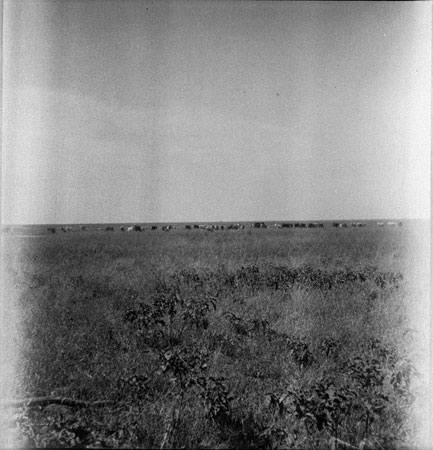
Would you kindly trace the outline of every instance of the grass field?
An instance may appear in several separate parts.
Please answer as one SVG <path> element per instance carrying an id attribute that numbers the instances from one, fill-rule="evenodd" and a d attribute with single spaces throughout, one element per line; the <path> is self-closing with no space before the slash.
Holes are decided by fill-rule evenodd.
<path id="1" fill-rule="evenodd" d="M 10 417 L 3 425 L 3 445 L 54 446 L 164 448 L 412 448 L 425 446 L 426 390 L 425 380 L 428 328 L 429 250 L 425 224 L 409 223 L 402 227 L 350 229 L 247 229 L 209 233 L 202 230 L 133 233 L 84 231 L 79 233 L 3 236 L 4 320 L 3 373 L 10 375 L 2 386 L 2 398 L 64 397 L 88 401 L 109 400 L 113 404 L 81 408 L 62 405 L 34 406 L 4 409 Z"/>

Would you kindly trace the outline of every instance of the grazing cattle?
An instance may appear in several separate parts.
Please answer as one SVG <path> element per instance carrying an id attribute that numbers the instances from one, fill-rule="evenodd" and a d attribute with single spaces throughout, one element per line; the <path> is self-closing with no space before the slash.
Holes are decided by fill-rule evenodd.
<path id="1" fill-rule="evenodd" d="M 192 229 L 191 225 L 185 225 L 185 229 L 191 230 Z"/>
<path id="2" fill-rule="evenodd" d="M 199 229 L 199 225 L 195 224 L 193 225 L 194 229 Z"/>
<path id="3" fill-rule="evenodd" d="M 112 226 L 107 226 L 105 229 L 105 231 L 114 231 L 114 227 Z"/>
<path id="4" fill-rule="evenodd" d="M 280 226 L 283 228 L 292 228 L 293 226 L 293 224 L 288 223 L 284 223 Z"/>
<path id="5" fill-rule="evenodd" d="M 49 233 L 54 233 L 56 232 L 56 228 L 54 227 L 48 227 L 47 230 Z"/>
<path id="6" fill-rule="evenodd" d="M 85 231 L 86 230 L 86 226 L 81 225 L 80 228 L 81 231 Z"/>
<path id="7" fill-rule="evenodd" d="M 173 230 L 173 226 L 171 225 L 166 225 L 168 226 L 163 226 L 162 229 L 163 231 L 167 231 L 167 232 L 171 230 L 172 228 Z"/>
<path id="8" fill-rule="evenodd" d="M 120 226 L 120 231 L 124 232 L 125 231 L 125 227 L 124 226 Z"/>
<path id="9" fill-rule="evenodd" d="M 134 227 L 132 225 L 131 227 L 127 227 L 127 232 L 131 232 L 134 231 Z"/>
<path id="10" fill-rule="evenodd" d="M 304 223 L 295 223 L 294 227 L 295 226 L 297 228 L 306 228 L 306 224 Z"/>
<path id="11" fill-rule="evenodd" d="M 379 222 L 378 221 L 377 226 L 383 227 L 384 226 L 384 222 Z"/>
<path id="12" fill-rule="evenodd" d="M 61 227 L 61 231 L 66 232 L 67 232 L 66 228 L 65 227 Z"/>
<path id="13" fill-rule="evenodd" d="M 263 222 L 258 222 L 254 223 L 254 228 L 268 228 L 266 224 Z M 239 227 L 239 224 L 238 225 Z"/>
<path id="14" fill-rule="evenodd" d="M 134 225 L 133 228 L 134 231 L 139 232 L 140 232 L 145 230 L 139 225 Z"/>
<path id="15" fill-rule="evenodd" d="M 67 226 L 65 227 L 66 231 L 74 231 L 73 227 L 69 226 Z"/>
<path id="16" fill-rule="evenodd" d="M 152 225 L 151 230 L 156 230 L 159 228 L 157 226 L 153 226 Z"/>
<path id="17" fill-rule="evenodd" d="M 390 221 L 386 223 L 388 224 L 386 225 L 391 226 L 397 226 L 397 223 L 393 221 Z"/>
<path id="18" fill-rule="evenodd" d="M 335 227 L 339 227 L 340 224 L 337 222 L 333 222 L 333 225 L 331 226 Z"/>

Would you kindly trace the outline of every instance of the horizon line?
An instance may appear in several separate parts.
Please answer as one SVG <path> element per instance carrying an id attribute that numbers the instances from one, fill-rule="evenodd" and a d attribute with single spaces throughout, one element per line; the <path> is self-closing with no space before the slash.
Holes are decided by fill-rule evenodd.
<path id="1" fill-rule="evenodd" d="M 309 223 L 332 222 L 336 222 L 340 221 L 345 222 L 358 222 L 365 221 L 369 222 L 374 221 L 374 222 L 391 221 L 430 221 L 430 217 L 420 217 L 416 218 L 384 218 L 362 219 L 303 219 L 261 220 L 223 220 L 215 221 L 201 220 L 179 221 L 141 221 L 101 222 L 57 222 L 35 223 L 2 223 L 0 227 L 21 226 L 27 226 L 66 225 L 92 225 L 111 224 L 115 225 L 130 224 L 168 224 L 173 223 L 178 224 L 201 223 L 264 223 L 268 222 L 275 223 L 281 222 L 294 223 L 300 223 L 304 222 Z"/>

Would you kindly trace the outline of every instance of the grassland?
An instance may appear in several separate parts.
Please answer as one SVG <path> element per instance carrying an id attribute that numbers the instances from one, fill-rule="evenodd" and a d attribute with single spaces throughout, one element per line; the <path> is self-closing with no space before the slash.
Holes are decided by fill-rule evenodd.
<path id="1" fill-rule="evenodd" d="M 148 448 L 350 448 L 411 448 L 423 446 L 422 434 L 425 390 L 420 359 L 425 357 L 422 334 L 427 322 L 421 323 L 428 284 L 428 261 L 420 246 L 425 244 L 424 234 L 414 226 L 383 230 L 372 226 L 363 229 L 243 230 L 208 233 L 201 230 L 131 233 L 80 232 L 33 237 L 9 236 L 3 246 L 6 307 L 3 312 L 14 340 L 1 357 L 15 359 L 14 377 L 1 394 L 9 398 L 64 397 L 89 401 L 107 400 L 114 403 L 101 407 L 76 408 L 63 405 L 15 408 L 11 420 L 2 427 L 6 445 Z"/>

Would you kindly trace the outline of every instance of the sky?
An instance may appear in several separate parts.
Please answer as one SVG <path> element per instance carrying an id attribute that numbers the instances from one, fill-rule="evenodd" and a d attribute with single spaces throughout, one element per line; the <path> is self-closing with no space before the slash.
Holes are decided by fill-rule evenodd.
<path id="1" fill-rule="evenodd" d="M 2 224 L 283 220 L 394 219 L 430 217 L 431 99 L 431 2 L 357 2 L 161 1 L 95 0 L 83 1 L 5 0 L 3 6 L 2 163 Z"/>

